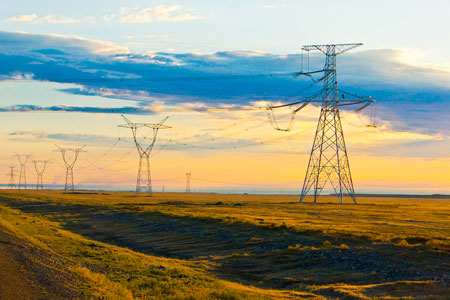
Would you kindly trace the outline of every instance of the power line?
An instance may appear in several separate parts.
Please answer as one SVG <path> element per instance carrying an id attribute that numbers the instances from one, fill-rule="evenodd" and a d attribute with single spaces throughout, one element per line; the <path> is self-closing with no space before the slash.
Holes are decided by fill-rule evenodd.
<path id="1" fill-rule="evenodd" d="M 87 165 L 79 167 L 79 169 L 88 168 L 99 162 L 102 159 L 114 149 L 119 142 L 121 142 L 121 140 L 119 137 L 108 149 L 97 158 L 95 160 L 91 162 Z"/>

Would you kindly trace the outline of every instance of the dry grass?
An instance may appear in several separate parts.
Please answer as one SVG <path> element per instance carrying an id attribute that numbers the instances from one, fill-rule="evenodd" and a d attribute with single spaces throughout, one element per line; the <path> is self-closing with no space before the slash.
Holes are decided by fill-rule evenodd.
<path id="1" fill-rule="evenodd" d="M 67 203 L 91 206 L 102 206 L 118 208 L 124 211 L 161 213 L 166 215 L 187 217 L 208 220 L 217 220 L 226 223 L 247 223 L 264 227 L 284 227 L 291 228 L 300 232 L 311 231 L 319 231 L 326 235 L 348 235 L 370 239 L 375 242 L 388 243 L 404 240 L 411 244 L 427 244 L 434 247 L 450 250 L 450 199 L 400 198 L 372 197 L 366 198 L 362 197 L 358 198 L 358 205 L 337 205 L 335 197 L 325 196 L 320 199 L 321 203 L 315 205 L 310 203 L 298 205 L 296 196 L 200 194 L 172 193 L 155 193 L 155 197 L 134 197 L 134 193 L 115 192 L 109 193 L 64 194 L 57 191 L 45 191 L 41 193 L 13 192 L 2 191 L 3 195 L 7 197 L 11 193 L 16 197 L 24 200 L 28 199 L 32 201 L 48 200 L 63 204 Z M 218 206 L 219 201 L 224 204 Z"/>
<path id="2" fill-rule="evenodd" d="M 99 299 L 109 299 L 126 300 L 130 300 L 134 299 L 132 292 L 118 282 L 114 282 L 108 279 L 105 275 L 98 273 L 93 273 L 90 269 L 80 266 L 75 267 L 70 267 L 69 270 L 87 279 L 91 284 L 92 293 L 92 297 Z"/>
<path id="3" fill-rule="evenodd" d="M 292 298 L 331 299 L 443 299 L 449 290 L 450 212 L 450 199 L 359 198 L 359 205 L 336 205 L 334 197 L 323 197 L 320 204 L 297 204 L 297 197 L 287 196 L 158 193 L 153 197 L 136 197 L 131 193 L 82 193 L 66 194 L 55 191 L 1 191 L 0 200 L 3 204 L 0 222 L 6 223 L 20 235 L 29 237 L 35 244 L 73 260 L 75 264 L 73 271 L 89 279 L 92 295 L 105 295 L 106 291 L 111 291 L 110 299 L 133 297 L 137 299 L 288 299 Z"/>

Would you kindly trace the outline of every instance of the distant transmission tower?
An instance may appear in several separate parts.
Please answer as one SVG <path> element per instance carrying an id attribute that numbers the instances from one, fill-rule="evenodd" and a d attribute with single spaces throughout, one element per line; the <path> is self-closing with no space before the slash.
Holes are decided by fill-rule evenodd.
<path id="1" fill-rule="evenodd" d="M 61 152 L 63 160 L 65 164 L 66 168 L 65 191 L 73 191 L 74 189 L 73 169 L 76 162 L 78 158 L 79 153 L 82 152 L 87 152 L 83 150 L 84 146 L 83 146 L 79 148 L 62 148 L 57 145 L 54 145 L 59 149 L 54 151 L 56 151 Z M 67 154 L 68 152 L 72 152 L 74 156 L 70 158 Z"/>
<path id="2" fill-rule="evenodd" d="M 191 191 L 190 178 L 191 180 L 191 172 L 187 172 L 186 175 L 186 193 L 190 193 Z"/>
<path id="3" fill-rule="evenodd" d="M 362 105 L 355 111 L 361 111 L 375 101 L 372 97 L 362 97 L 342 91 L 338 89 L 336 69 L 336 56 L 362 45 L 361 43 L 351 44 L 307 45 L 301 49 L 307 52 L 317 50 L 322 52 L 326 56 L 325 65 L 323 70 L 308 72 L 300 72 L 296 74 L 310 76 L 315 73 L 324 72 L 323 77 L 318 81 L 323 81 L 323 87 L 321 91 L 310 97 L 300 98 L 301 100 L 291 103 L 283 105 L 268 107 L 268 109 L 283 107 L 289 107 L 299 105 L 293 111 L 293 115 L 310 103 L 321 103 L 321 110 L 305 178 L 300 198 L 300 204 L 311 189 L 314 191 L 314 203 L 316 203 L 318 197 L 328 181 L 331 183 L 332 187 L 337 195 L 341 204 L 343 203 L 344 192 L 350 196 L 356 205 L 356 200 L 354 190 L 341 122 L 339 107 L 354 105 Z"/>
<path id="4" fill-rule="evenodd" d="M 51 160 L 32 160 L 36 171 L 37 177 L 36 190 L 43 190 L 43 173 L 44 173 L 48 163 Z"/>
<path id="5" fill-rule="evenodd" d="M 15 169 L 12 165 L 10 168 L 10 173 L 6 174 L 9 176 L 9 180 L 8 187 L 10 189 L 14 189 L 16 188 L 15 179 Z"/>
<path id="6" fill-rule="evenodd" d="M 163 120 L 156 124 L 144 123 L 133 123 L 129 120 L 123 115 L 122 116 L 127 123 L 118 127 L 130 128 L 132 132 L 134 140 L 138 153 L 140 157 L 137 177 L 136 190 L 136 195 L 142 192 L 147 192 L 149 196 L 152 196 L 152 189 L 150 167 L 150 163 L 149 161 L 150 155 L 156 141 L 157 136 L 159 129 L 167 129 L 172 127 L 163 124 L 169 117 L 164 118 Z M 152 129 L 153 136 L 150 142 L 146 148 L 143 144 L 144 140 L 139 141 L 137 135 L 138 129 L 145 127 Z"/>
<path id="7" fill-rule="evenodd" d="M 19 179 L 18 189 L 27 189 L 26 172 L 26 165 L 31 156 L 31 154 L 15 154 L 20 164 L 20 168 Z"/>

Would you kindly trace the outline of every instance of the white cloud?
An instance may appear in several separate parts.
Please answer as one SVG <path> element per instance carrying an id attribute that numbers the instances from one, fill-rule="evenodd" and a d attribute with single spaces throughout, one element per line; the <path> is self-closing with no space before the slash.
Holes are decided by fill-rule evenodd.
<path id="1" fill-rule="evenodd" d="M 103 18 L 103 20 L 108 22 L 111 21 L 116 18 L 116 14 L 107 14 L 109 15 L 104 15 Z"/>
<path id="2" fill-rule="evenodd" d="M 270 9 L 275 8 L 275 6 L 271 5 L 264 5 L 263 8 Z"/>
<path id="3" fill-rule="evenodd" d="M 294 78 L 287 76 L 258 76 L 240 79 L 239 75 L 249 75 L 287 73 L 296 72 L 299 68 L 302 57 L 298 54 L 279 55 L 266 53 L 243 51 L 232 51 L 209 54 L 153 52 L 131 53 L 127 48 L 103 41 L 94 41 L 75 36 L 43 35 L 0 32 L 0 60 L 8 63 L 2 64 L 2 79 L 30 78 L 33 73 L 35 78 L 42 80 L 54 80 L 62 74 L 76 74 L 66 78 L 62 76 L 65 82 L 77 82 L 86 80 L 84 85 L 94 89 L 102 87 L 115 90 L 87 93 L 107 97 L 131 100 L 151 106 L 156 97 L 167 99 L 168 103 L 200 102 L 216 107 L 222 104 L 243 105 L 262 100 L 280 104 L 295 99 L 294 95 L 312 95 L 321 85 L 310 86 L 310 80 L 302 77 Z M 364 95 L 370 95 L 379 100 L 380 106 L 378 112 L 384 118 L 393 122 L 395 128 L 407 131 L 412 128 L 420 133 L 444 133 L 448 135 L 449 131 L 445 117 L 448 108 L 445 104 L 445 99 L 449 99 L 449 73 L 424 66 L 412 66 L 404 63 L 397 57 L 402 53 L 395 50 L 371 50 L 359 52 L 350 53 L 339 58 L 339 65 L 341 85 L 344 90 Z M 320 69 L 323 65 L 323 55 L 311 55 L 311 66 Z M 228 75 L 238 75 L 236 79 L 225 80 Z M 83 93 L 72 89 L 68 93 Z M 193 78 L 205 76 L 204 80 Z"/>
<path id="4" fill-rule="evenodd" d="M 18 17 L 12 17 L 8 19 L 7 20 L 7 21 L 14 22 L 26 22 L 30 23 L 35 21 L 37 19 L 37 15 L 35 14 L 32 14 L 28 15 L 22 15 Z"/>
<path id="5" fill-rule="evenodd" d="M 77 23 L 80 21 L 79 20 L 62 16 L 48 15 L 44 17 L 40 18 L 35 14 L 32 14 L 28 15 L 22 15 L 18 17 L 12 17 L 8 19 L 7 20 L 7 21 L 14 22 L 22 22 L 36 24 L 42 23 L 61 24 Z"/>
<path id="6" fill-rule="evenodd" d="M 153 34 L 147 34 L 143 35 L 125 35 L 124 38 L 127 39 L 137 39 L 139 38 L 140 40 L 145 39 L 152 39 L 157 37 L 157 35 Z"/>
<path id="7" fill-rule="evenodd" d="M 72 36 L 53 34 L 48 35 L 34 34 L 21 32 L 14 33 L 0 32 L 0 53 L 10 55 L 21 53 L 37 53 L 32 50 L 41 49 L 56 49 L 61 51 L 64 53 L 70 53 L 71 58 L 70 59 L 72 62 L 84 59 L 92 58 L 92 54 L 103 55 L 114 55 L 130 53 L 130 50 L 126 47 L 114 44 L 115 43 L 98 40 L 89 40 L 79 36 Z M 38 59 L 42 59 L 42 55 L 34 56 Z"/>
<path id="8" fill-rule="evenodd" d="M 158 5 L 158 6 L 141 9 L 138 7 L 131 8 L 127 8 L 121 7 L 119 21 L 125 23 L 149 23 L 157 21 L 167 21 L 174 22 L 192 20 L 198 19 L 198 17 L 186 12 L 187 10 L 179 5 L 166 6 L 164 5 Z"/>

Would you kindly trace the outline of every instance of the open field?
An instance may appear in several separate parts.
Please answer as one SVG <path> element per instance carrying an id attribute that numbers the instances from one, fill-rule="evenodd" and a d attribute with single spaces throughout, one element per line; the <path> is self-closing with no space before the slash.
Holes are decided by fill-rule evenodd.
<path id="1" fill-rule="evenodd" d="M 450 299 L 450 199 L 388 198 L 360 197 L 358 205 L 337 205 L 335 197 L 322 197 L 319 204 L 298 204 L 296 196 L 155 193 L 154 197 L 134 197 L 134 193 L 106 192 L 64 193 L 57 191 L 4 191 L 0 192 L 0 259 L 12 270 L 35 283 L 31 287 L 48 296 L 51 291 L 46 286 L 60 287 L 58 299 L 328 299 Z M 5 295 L 5 288 L 0 284 L 0 299 L 8 299 Z M 25 258 L 7 254 L 24 252 Z M 36 269 L 47 275 L 36 278 Z M 1 257 L 17 257 L 8 262 Z M 0 279 L 6 276 L 0 271 Z"/>

